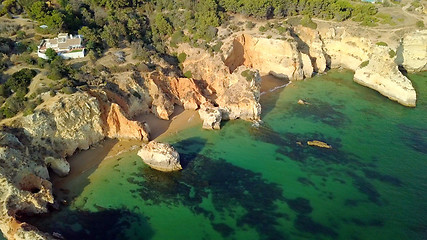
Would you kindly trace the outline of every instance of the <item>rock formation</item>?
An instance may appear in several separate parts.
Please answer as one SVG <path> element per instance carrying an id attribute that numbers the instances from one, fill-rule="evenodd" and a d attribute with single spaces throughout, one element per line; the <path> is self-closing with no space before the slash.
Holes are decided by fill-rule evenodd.
<path id="1" fill-rule="evenodd" d="M 56 158 L 49 156 L 50 157 L 46 157 L 44 161 L 47 167 L 50 167 L 54 173 L 61 177 L 67 176 L 70 171 L 70 164 L 65 159 L 61 158 Z"/>
<path id="2" fill-rule="evenodd" d="M 293 80 L 298 80 L 303 79 L 304 75 L 301 65 L 299 53 L 297 49 L 297 43 L 294 41 L 286 41 L 279 39 L 271 39 L 260 37 L 255 37 L 245 34 L 243 34 L 233 40 L 232 48 L 224 63 L 228 66 L 231 73 L 238 67 L 242 65 L 258 70 L 263 73 L 269 73 L 278 77 Z"/>
<path id="3" fill-rule="evenodd" d="M 8 132 L 0 131 L 0 220 L 0 228 L 4 235 L 9 239 L 53 239 L 52 237 L 39 231 L 30 225 L 20 221 L 19 216 L 26 214 L 34 214 L 47 212 L 47 205 L 52 204 L 54 200 L 52 194 L 52 185 L 48 180 L 48 175 L 46 167 L 40 158 L 38 152 L 30 146 L 25 147 L 16 136 Z"/>
<path id="4" fill-rule="evenodd" d="M 202 127 L 205 129 L 220 129 L 220 124 L 222 119 L 222 115 L 221 112 L 218 107 L 202 107 L 202 108 L 198 110 L 199 115 L 203 122 L 203 123 Z"/>
<path id="5" fill-rule="evenodd" d="M 413 72 L 423 71 L 427 70 L 427 30 L 419 30 L 421 31 L 416 31 L 404 37 L 402 41 L 402 57 L 403 62 L 399 63 L 408 71 Z"/>
<path id="6" fill-rule="evenodd" d="M 167 172 L 181 170 L 182 168 L 180 164 L 178 152 L 174 148 L 168 144 L 151 141 L 147 144 L 144 144 L 138 152 L 138 156 L 140 156 L 144 162 L 152 168 L 161 171 Z"/>
<path id="7" fill-rule="evenodd" d="M 71 95 L 58 95 L 49 102 L 45 104 L 43 108 L 30 115 L 23 117 L 17 125 L 17 127 L 22 127 L 28 135 L 32 137 L 32 144 L 42 146 L 47 149 L 52 149 L 62 157 L 69 156 L 73 154 L 78 149 L 88 149 L 90 145 L 100 141 L 104 138 L 103 132 L 100 106 L 96 98 L 82 92 L 78 92 Z"/>
<path id="8" fill-rule="evenodd" d="M 109 112 L 108 112 L 106 128 L 107 132 L 107 136 L 111 138 L 130 139 L 141 140 L 147 142 L 149 141 L 149 135 L 150 131 L 148 126 L 146 123 L 142 123 L 137 121 L 132 121 L 126 118 L 122 110 L 119 105 L 115 103 L 111 103 Z"/>
<path id="9" fill-rule="evenodd" d="M 331 149 L 333 147 L 324 142 L 316 140 L 311 140 L 313 141 L 307 141 L 307 143 L 309 146 L 313 146 L 323 148 Z"/>
<path id="10" fill-rule="evenodd" d="M 354 81 L 360 84 L 371 88 L 379 92 L 383 95 L 386 96 L 392 100 L 396 101 L 405 106 L 415 107 L 416 103 L 416 93 L 412 85 L 411 81 L 407 78 L 398 70 L 398 66 L 394 63 L 394 59 L 387 53 L 391 50 L 387 47 L 381 46 L 375 46 L 372 55 L 367 66 L 362 66 L 356 70 L 354 77 Z"/>

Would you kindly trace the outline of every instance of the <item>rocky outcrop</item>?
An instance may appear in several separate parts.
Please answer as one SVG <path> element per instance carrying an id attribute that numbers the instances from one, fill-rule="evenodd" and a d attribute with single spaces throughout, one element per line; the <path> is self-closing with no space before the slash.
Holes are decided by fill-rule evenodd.
<path id="1" fill-rule="evenodd" d="M 412 72 L 423 71 L 427 70 L 427 30 L 419 30 L 421 31 L 416 31 L 410 34 L 403 38 L 402 43 L 402 59 L 400 63 L 406 70 Z"/>
<path id="2" fill-rule="evenodd" d="M 200 86 L 196 83 L 194 79 L 186 78 L 177 78 L 173 77 L 169 78 L 170 90 L 173 95 L 180 104 L 186 109 L 195 110 L 199 108 L 200 106 L 208 101 L 203 94 Z"/>
<path id="3" fill-rule="evenodd" d="M 330 60 L 331 68 L 337 68 L 341 67 L 355 71 L 359 66 L 363 62 L 368 60 L 370 56 L 372 51 L 371 49 L 373 44 L 369 40 L 365 38 L 352 36 L 342 29 L 330 28 L 327 32 L 322 35 L 322 39 L 324 43 L 324 48 L 325 52 Z"/>
<path id="4" fill-rule="evenodd" d="M 243 65 L 249 68 L 256 69 L 263 73 L 269 73 L 277 77 L 292 80 L 299 80 L 304 78 L 303 70 L 299 52 L 297 49 L 297 44 L 294 40 L 286 41 L 279 39 L 255 37 L 246 34 L 242 34 L 233 40 L 232 48 L 225 61 L 225 63 L 228 67 L 231 74 L 234 70 Z"/>
<path id="5" fill-rule="evenodd" d="M 324 51 L 324 44 L 318 31 L 307 27 L 299 26 L 292 30 L 292 35 L 298 44 L 298 50 L 302 53 L 308 56 L 311 62 L 303 61 L 303 68 L 312 68 L 314 72 L 318 73 L 322 73 L 326 71 L 327 67 L 327 62 L 326 55 Z M 304 70 L 305 76 L 309 76 L 308 71 Z"/>
<path id="6" fill-rule="evenodd" d="M 47 149 L 53 149 L 59 156 L 63 157 L 72 155 L 78 149 L 88 149 L 90 145 L 100 141 L 104 138 L 103 132 L 100 106 L 96 98 L 82 92 L 78 92 L 71 95 L 60 95 L 53 98 L 40 109 L 35 111 L 35 113 L 22 118 L 17 125 L 25 130 L 28 135 L 32 137 L 32 144 L 41 146 Z"/>
<path id="7" fill-rule="evenodd" d="M 48 177 L 47 170 L 37 151 L 30 146 L 24 146 L 19 139 L 12 134 L 1 130 L 0 135 L 1 142 L 0 147 L 0 228 L 7 239 L 53 239 L 50 235 L 41 232 L 28 224 L 19 220 L 19 216 L 26 214 L 34 214 L 47 212 L 47 206 L 53 203 L 52 186 L 46 177 Z"/>
<path id="8" fill-rule="evenodd" d="M 44 161 L 47 167 L 50 167 L 54 173 L 61 177 L 67 176 L 70 171 L 70 164 L 65 159 L 61 158 L 56 158 L 49 156 L 50 157 L 46 157 Z"/>
<path id="9" fill-rule="evenodd" d="M 149 127 L 146 123 L 142 123 L 137 121 L 132 121 L 125 117 L 124 113 L 119 105 L 115 103 L 111 103 L 109 112 L 108 112 L 106 128 L 107 132 L 107 136 L 111 138 L 128 139 L 142 140 L 148 142 L 149 138 L 150 131 Z"/>
<path id="10" fill-rule="evenodd" d="M 144 144 L 138 152 L 138 156 L 140 156 L 144 162 L 152 168 L 161 171 L 167 172 L 181 170 L 182 166 L 180 165 L 179 156 L 178 152 L 170 145 L 165 143 L 161 143 L 152 141 L 147 144 Z"/>
<path id="11" fill-rule="evenodd" d="M 398 70 L 398 66 L 394 63 L 394 59 L 387 53 L 391 50 L 387 47 L 381 46 L 375 46 L 368 64 L 357 69 L 354 76 L 354 81 L 360 84 L 371 88 L 379 92 L 383 95 L 405 106 L 415 107 L 416 103 L 416 93 L 412 85 L 411 81 L 407 78 Z"/>
<path id="12" fill-rule="evenodd" d="M 222 115 L 220 109 L 217 107 L 202 107 L 202 108 L 198 110 L 199 115 L 203 122 L 203 123 L 202 127 L 205 129 L 220 129 L 220 124 L 222 119 Z"/>

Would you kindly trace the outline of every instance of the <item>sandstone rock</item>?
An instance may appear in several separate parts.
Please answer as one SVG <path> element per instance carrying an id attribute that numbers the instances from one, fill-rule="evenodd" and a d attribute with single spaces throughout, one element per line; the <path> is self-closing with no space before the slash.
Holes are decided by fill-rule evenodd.
<path id="1" fill-rule="evenodd" d="M 406 106 L 415 107 L 416 103 L 416 93 L 410 80 L 403 75 L 398 69 L 397 65 L 394 63 L 394 59 L 389 57 L 388 51 L 391 50 L 387 47 L 381 46 L 376 46 L 367 66 L 357 69 L 354 76 L 354 81 L 360 84 L 371 88 L 378 91 L 383 95 Z"/>
<path id="2" fill-rule="evenodd" d="M 100 106 L 96 98 L 89 95 L 86 93 L 78 92 L 71 95 L 58 95 L 45 104 L 43 109 L 36 109 L 35 113 L 26 116 L 19 120 L 18 126 L 22 127 L 32 139 L 32 144 L 41 146 L 47 149 L 52 149 L 62 157 L 68 156 L 74 153 L 76 149 L 87 149 L 94 143 L 98 142 L 104 138 L 103 132 Z"/>
<path id="3" fill-rule="evenodd" d="M 136 121 L 132 121 L 127 119 L 119 105 L 115 103 L 111 103 L 107 118 L 107 136 L 111 138 L 131 139 L 140 140 L 148 142 L 149 138 L 150 130 L 147 124 Z"/>
<path id="4" fill-rule="evenodd" d="M 301 64 L 298 60 L 297 42 L 291 41 L 286 41 L 279 39 L 272 39 L 250 36 L 252 35 L 243 34 L 235 39 L 233 42 L 233 46 L 224 63 L 228 66 L 231 73 L 238 67 L 242 65 L 258 70 L 263 73 L 269 73 L 279 77 L 291 80 L 296 80 L 303 79 L 304 76 L 302 71 Z"/>
<path id="5" fill-rule="evenodd" d="M 297 101 L 298 104 L 303 105 L 308 105 L 311 104 L 306 101 L 301 99 L 300 99 Z"/>
<path id="6" fill-rule="evenodd" d="M 371 54 L 372 48 L 372 44 L 369 40 L 362 37 L 356 37 L 351 35 L 344 31 L 340 34 L 332 35 L 332 38 L 323 38 L 324 45 L 324 49 L 327 54 L 331 59 L 331 68 L 337 68 L 341 67 L 355 71 L 359 66 L 362 62 L 368 60 Z"/>
<path id="7" fill-rule="evenodd" d="M 404 37 L 402 44 L 402 53 L 403 61 L 401 63 L 406 70 L 412 72 L 423 71 L 427 70 L 427 30 L 419 30 L 421 31 L 416 31 Z"/>
<path id="8" fill-rule="evenodd" d="M 218 107 L 204 107 L 200 109 L 199 108 L 198 112 L 203 122 L 203 128 L 206 129 L 220 129 L 220 125 L 222 117 L 221 111 L 220 111 Z"/>
<path id="9" fill-rule="evenodd" d="M 310 146 L 315 146 L 317 147 L 330 149 L 333 147 L 324 142 L 316 140 L 312 140 L 314 141 L 307 141 L 307 144 Z"/>
<path id="10" fill-rule="evenodd" d="M 194 79 L 184 78 L 178 78 L 172 77 L 174 78 L 170 78 L 170 84 L 171 92 L 179 102 L 183 105 L 184 109 L 196 110 L 203 104 L 207 102 L 207 100 L 199 86 L 195 83 Z"/>
<path id="11" fill-rule="evenodd" d="M 64 159 L 60 158 L 46 157 L 44 161 L 45 161 L 46 165 L 52 169 L 54 173 L 61 177 L 67 176 L 70 171 L 70 164 Z"/>
<path id="12" fill-rule="evenodd" d="M 181 170 L 182 168 L 180 164 L 178 152 L 170 145 L 166 143 L 160 143 L 152 141 L 147 144 L 144 144 L 138 152 L 138 156 L 140 156 L 144 162 L 152 168 L 161 171 L 167 172 Z"/>
<path id="13" fill-rule="evenodd" d="M 47 205 L 53 203 L 52 188 L 51 183 L 39 175 L 47 175 L 47 170 L 43 162 L 38 159 L 38 152 L 27 151 L 25 148 L 12 148 L 11 146 L 18 146 L 22 144 L 18 139 L 11 134 L 6 132 L 0 132 L 0 136 L 8 136 L 1 140 L 2 145 L 0 148 L 0 203 L 0 229 L 7 239 L 52 239 L 52 237 L 39 231 L 28 224 L 20 222 L 16 218 L 17 213 L 24 214 L 34 214 L 47 212 Z M 7 143 L 7 139 L 11 141 L 10 147 Z"/>
<path id="14" fill-rule="evenodd" d="M 318 31 L 307 27 L 299 26 L 295 28 L 298 38 L 303 42 L 300 42 L 298 47 L 301 52 L 309 56 L 311 61 L 310 67 L 311 65 L 314 72 L 318 73 L 322 73 L 326 71 L 327 67 L 327 63 L 325 54 L 324 49 L 324 44 Z M 308 66 L 305 63 L 304 66 Z"/>
<path id="15" fill-rule="evenodd" d="M 159 119 L 169 120 L 169 116 L 174 112 L 174 104 L 173 99 L 169 96 L 167 95 L 167 91 L 164 90 L 166 89 L 162 89 L 161 81 L 160 76 L 152 74 L 151 73 L 149 80 L 148 87 L 150 95 L 152 98 L 152 104 L 151 109 L 152 113 L 156 115 Z"/>
<path id="16" fill-rule="evenodd" d="M 307 54 L 301 53 L 301 58 L 303 66 L 303 71 L 305 79 L 306 78 L 308 78 L 312 77 L 314 71 L 313 68 L 310 57 Z"/>

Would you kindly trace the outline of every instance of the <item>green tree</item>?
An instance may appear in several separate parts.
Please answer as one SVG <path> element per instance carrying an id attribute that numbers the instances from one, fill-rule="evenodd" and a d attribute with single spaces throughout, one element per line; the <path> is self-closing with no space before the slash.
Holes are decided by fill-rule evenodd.
<path id="1" fill-rule="evenodd" d="M 50 61 L 54 59 L 58 54 L 51 48 L 47 48 L 45 53 L 47 58 L 49 58 Z"/>

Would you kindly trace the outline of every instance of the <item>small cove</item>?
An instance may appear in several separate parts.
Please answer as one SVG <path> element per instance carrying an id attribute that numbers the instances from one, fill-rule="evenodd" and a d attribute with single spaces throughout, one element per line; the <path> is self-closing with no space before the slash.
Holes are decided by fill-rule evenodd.
<path id="1" fill-rule="evenodd" d="M 134 150 L 116 155 L 114 148 L 117 142 L 105 142 L 94 155 L 87 157 L 92 164 L 84 174 L 78 173 L 65 184 L 63 196 L 67 198 L 69 206 L 47 216 L 34 218 L 29 221 L 44 231 L 61 233 L 68 239 L 373 239 L 422 239 L 426 236 L 427 196 L 427 128 L 424 123 L 427 118 L 427 72 L 410 76 L 418 93 L 417 107 L 413 109 L 403 107 L 372 90 L 353 83 L 351 72 L 333 70 L 327 74 L 290 84 L 286 87 L 264 95 L 261 99 L 263 124 L 257 128 L 244 121 L 227 121 L 220 131 L 206 131 L 197 125 L 160 139 L 172 144 L 180 153 L 185 170 L 175 173 L 160 173 L 145 166 Z M 322 149 L 306 146 L 307 140 L 320 140 L 332 145 L 332 149 Z M 297 105 L 298 99 L 304 99 L 309 105 Z M 104 158 L 109 154 L 115 157 Z"/>

